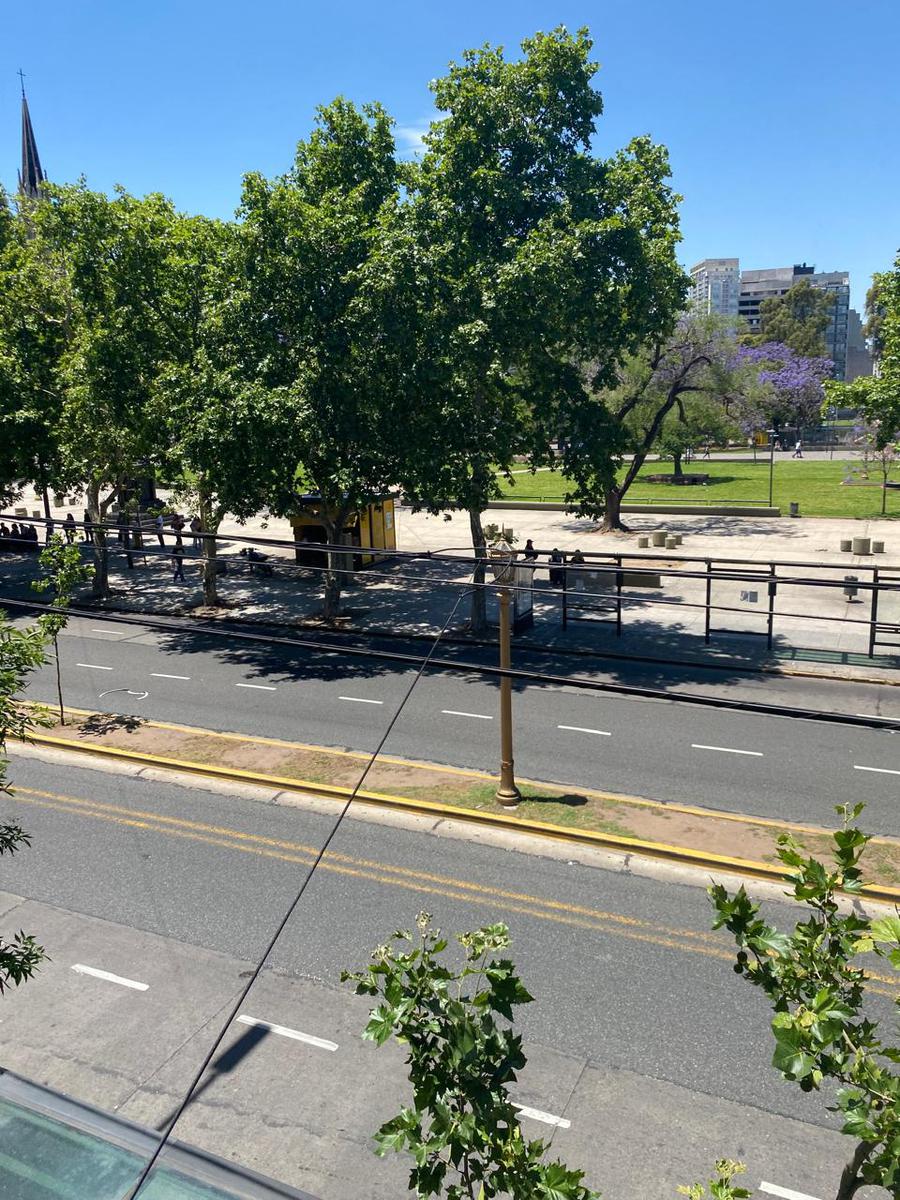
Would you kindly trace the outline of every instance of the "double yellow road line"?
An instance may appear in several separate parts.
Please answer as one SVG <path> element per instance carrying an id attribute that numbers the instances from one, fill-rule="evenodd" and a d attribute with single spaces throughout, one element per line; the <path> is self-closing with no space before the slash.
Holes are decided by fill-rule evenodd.
<path id="1" fill-rule="evenodd" d="M 494 887 L 470 881 L 330 851 L 325 856 L 317 869 L 423 895 L 453 900 L 486 910 L 477 920 L 495 920 L 498 912 L 519 914 L 565 926 L 590 930 L 604 935 L 640 942 L 679 952 L 731 962 L 735 956 L 727 941 L 709 931 L 699 931 L 671 926 L 628 915 Z M 319 850 L 315 846 L 138 809 L 26 787 L 15 787 L 13 799 L 21 803 L 125 827 L 193 841 L 232 851 L 309 867 Z M 890 977 L 869 973 L 871 991 L 894 997 L 898 986 Z"/>

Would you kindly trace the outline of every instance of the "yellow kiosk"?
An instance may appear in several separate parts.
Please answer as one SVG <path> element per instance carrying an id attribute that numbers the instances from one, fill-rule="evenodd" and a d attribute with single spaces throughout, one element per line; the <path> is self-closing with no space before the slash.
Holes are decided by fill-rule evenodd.
<path id="1" fill-rule="evenodd" d="M 341 540 L 351 551 L 355 548 L 359 551 L 353 554 L 353 570 L 377 561 L 396 548 L 396 535 L 394 497 L 386 495 L 349 515 L 343 529 Z M 302 565 L 324 566 L 324 554 L 315 545 L 327 542 L 325 529 L 319 518 L 324 503 L 316 492 L 300 497 L 305 511 L 290 516 L 290 522 L 294 532 L 296 562 Z"/>

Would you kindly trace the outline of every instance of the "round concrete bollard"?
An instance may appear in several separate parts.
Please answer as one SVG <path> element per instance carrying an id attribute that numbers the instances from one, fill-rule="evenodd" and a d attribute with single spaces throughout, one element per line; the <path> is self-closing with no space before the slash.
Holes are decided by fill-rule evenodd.
<path id="1" fill-rule="evenodd" d="M 676 546 L 681 546 L 683 543 L 683 534 L 676 534 L 674 535 L 676 542 Z"/>
<path id="2" fill-rule="evenodd" d="M 850 553 L 851 551 L 852 543 L 851 539 L 840 539 L 840 551 L 846 553 Z"/>
<path id="3" fill-rule="evenodd" d="M 658 547 L 665 546 L 667 535 L 665 530 L 656 530 L 651 535 L 652 545 Z"/>
<path id="4" fill-rule="evenodd" d="M 880 554 L 884 553 L 884 541 L 877 540 L 873 540 L 872 545 L 872 554 Z"/>
<path id="5" fill-rule="evenodd" d="M 677 544 L 677 540 L 674 535 L 670 535 L 665 538 L 665 548 L 670 549 L 676 548 Z"/>
<path id="6" fill-rule="evenodd" d="M 866 556 L 871 553 L 871 539 L 863 537 L 856 537 L 852 539 L 851 550 L 854 555 Z"/>
<path id="7" fill-rule="evenodd" d="M 649 536 L 639 536 L 637 542 L 638 548 L 643 549 L 648 548 L 650 544 Z"/>

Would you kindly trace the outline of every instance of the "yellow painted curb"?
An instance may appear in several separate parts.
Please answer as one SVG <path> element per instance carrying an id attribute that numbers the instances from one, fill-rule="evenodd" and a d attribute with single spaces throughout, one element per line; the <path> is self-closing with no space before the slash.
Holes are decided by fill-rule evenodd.
<path id="1" fill-rule="evenodd" d="M 537 780 L 516 775 L 518 782 L 525 786 L 540 788 L 551 787 L 561 791 L 575 789 L 584 796 L 610 803 L 622 803 L 666 813 L 676 813 L 737 823 L 812 835 L 829 834 L 829 829 L 793 822 L 646 798 L 627 793 L 610 793 L 573 783 Z M 247 735 L 141 718 L 143 727 L 168 730 L 195 735 L 201 735 L 226 741 L 318 753 L 367 762 L 371 754 L 256 735 Z M 438 772 L 496 784 L 496 776 L 488 772 L 419 761 L 381 754 L 377 762 L 400 766 L 407 769 Z M 327 790 L 330 785 L 295 779 L 295 785 L 305 790 Z M 95 711 L 66 706 L 68 714 L 89 717 L 106 715 Z M 335 794 L 349 794 L 349 789 L 334 788 Z M 43 704 L 27 701 L 26 706 L 45 708 Z M 881 843 L 891 839 L 877 838 Z"/>
<path id="2" fill-rule="evenodd" d="M 700 851 L 661 842 L 653 842 L 594 831 L 571 829 L 542 822 L 387 794 L 360 790 L 354 800 L 365 804 L 443 819 L 456 819 L 470 823 L 627 854 L 633 854 L 708 870 L 720 870 L 779 883 L 787 882 L 790 874 L 786 869 L 769 864 Z M 220 767 L 91 743 L 77 744 L 70 740 L 32 731 L 26 741 L 59 749 L 65 749 L 228 781 L 316 795 L 346 801 L 353 793 L 353 789 L 226 767 Z M 869 899 L 900 903 L 900 889 L 865 884 L 863 892 Z"/>

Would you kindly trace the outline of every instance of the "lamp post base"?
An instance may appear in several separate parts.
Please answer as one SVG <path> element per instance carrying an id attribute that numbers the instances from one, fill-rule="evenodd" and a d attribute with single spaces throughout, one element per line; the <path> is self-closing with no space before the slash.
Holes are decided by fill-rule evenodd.
<path id="1" fill-rule="evenodd" d="M 521 800 L 521 794 L 515 786 L 509 787 L 500 786 L 495 794 L 495 797 L 500 806 L 512 808 L 517 806 Z"/>

